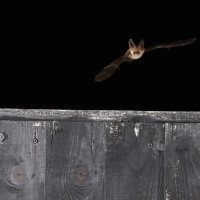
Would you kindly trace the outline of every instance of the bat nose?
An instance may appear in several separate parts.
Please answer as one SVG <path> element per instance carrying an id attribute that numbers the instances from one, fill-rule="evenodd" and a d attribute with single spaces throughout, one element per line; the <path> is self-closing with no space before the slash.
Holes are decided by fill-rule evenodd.
<path id="1" fill-rule="evenodd" d="M 135 51 L 134 54 L 140 54 L 140 51 Z"/>

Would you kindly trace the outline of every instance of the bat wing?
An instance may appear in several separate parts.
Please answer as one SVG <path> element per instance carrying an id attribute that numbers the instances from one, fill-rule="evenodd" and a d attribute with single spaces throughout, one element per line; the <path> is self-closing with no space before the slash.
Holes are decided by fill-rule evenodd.
<path id="1" fill-rule="evenodd" d="M 164 48 L 179 47 L 184 46 L 190 44 L 194 42 L 197 38 L 192 38 L 185 40 L 181 40 L 165 44 L 160 44 L 152 46 L 145 48 L 145 52 L 147 52 L 160 48 Z"/>
<path id="2" fill-rule="evenodd" d="M 129 62 L 133 60 L 129 58 L 127 54 L 124 54 L 124 55 L 118 58 L 113 61 L 102 70 L 96 75 L 95 80 L 96 82 L 100 82 L 105 80 L 111 76 L 112 76 L 113 73 L 118 69 L 120 64 L 123 62 Z"/>

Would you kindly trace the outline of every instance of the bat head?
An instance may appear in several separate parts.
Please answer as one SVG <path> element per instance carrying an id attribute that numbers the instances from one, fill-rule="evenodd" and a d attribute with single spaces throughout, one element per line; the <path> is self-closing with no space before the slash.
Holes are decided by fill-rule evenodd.
<path id="1" fill-rule="evenodd" d="M 137 44 L 137 47 L 131 38 L 129 41 L 129 49 L 131 54 L 131 58 L 133 59 L 137 59 L 141 57 L 143 55 L 144 51 L 144 40 L 142 39 L 138 45 Z"/>

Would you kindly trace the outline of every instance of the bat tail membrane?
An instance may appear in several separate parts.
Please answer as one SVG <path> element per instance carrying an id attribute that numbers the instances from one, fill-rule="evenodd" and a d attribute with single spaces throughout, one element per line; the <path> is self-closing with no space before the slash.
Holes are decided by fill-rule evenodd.
<path id="1" fill-rule="evenodd" d="M 119 67 L 119 65 L 118 65 L 112 64 L 114 65 L 109 65 L 106 67 L 96 75 L 95 80 L 96 82 L 100 82 L 105 80 L 111 76 L 112 76 L 112 75 Z"/>

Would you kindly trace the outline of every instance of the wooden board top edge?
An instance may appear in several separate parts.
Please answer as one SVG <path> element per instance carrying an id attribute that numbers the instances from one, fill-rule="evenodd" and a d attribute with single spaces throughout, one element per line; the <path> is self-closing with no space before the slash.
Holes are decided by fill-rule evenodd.
<path id="1" fill-rule="evenodd" d="M 120 110 L 62 110 L 40 109 L 11 109 L 0 109 L 0 120 L 52 120 L 83 121 L 114 121 L 137 122 L 189 122 L 200 123 L 200 112 L 177 111 L 142 111 Z"/>

